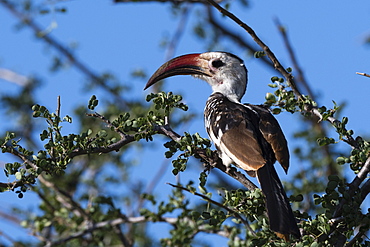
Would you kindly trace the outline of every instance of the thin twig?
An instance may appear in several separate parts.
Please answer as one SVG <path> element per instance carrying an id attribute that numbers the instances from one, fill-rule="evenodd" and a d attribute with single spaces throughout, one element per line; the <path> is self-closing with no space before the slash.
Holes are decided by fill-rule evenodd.
<path id="1" fill-rule="evenodd" d="M 174 34 L 172 38 L 167 47 L 166 56 L 165 54 L 166 61 L 171 59 L 173 56 L 175 52 L 175 50 L 183 34 L 185 33 L 184 30 L 189 19 L 190 14 L 192 9 L 192 6 L 186 5 L 183 9 L 181 15 L 178 25 Z"/>
<path id="2" fill-rule="evenodd" d="M 288 36 L 286 29 L 283 27 L 278 18 L 275 18 L 275 22 L 281 35 L 294 69 L 296 81 L 298 85 L 302 85 L 309 96 L 310 95 L 311 99 L 317 102 L 315 96 L 304 75 L 303 70 L 298 62 L 298 60 Z M 325 145 L 320 149 L 324 156 L 328 160 L 327 171 L 328 175 L 338 174 L 339 173 L 337 165 L 334 161 L 331 155 L 332 153 L 332 147 L 329 145 Z M 313 130 L 317 132 L 319 136 L 328 136 L 327 131 L 324 125 L 318 123 L 316 118 L 305 118 L 305 120 L 309 122 L 313 128 Z M 357 144 L 352 144 L 355 145 Z"/>
<path id="3" fill-rule="evenodd" d="M 25 76 L 19 74 L 13 71 L 8 69 L 0 68 L 0 79 L 6 80 L 13 83 L 17 84 L 21 86 L 25 86 L 30 83 L 30 79 Z"/>
<path id="4" fill-rule="evenodd" d="M 91 114 L 87 114 L 85 115 L 101 119 L 104 123 L 106 123 L 108 127 L 113 128 L 115 132 L 116 132 L 123 138 L 125 138 L 127 135 L 118 128 L 112 124 L 109 120 L 105 118 L 106 117 L 102 115 L 96 112 Z"/>
<path id="5" fill-rule="evenodd" d="M 0 232 L 0 236 L 1 236 L 8 241 L 12 243 L 12 246 L 17 246 L 19 244 L 19 240 L 14 239 L 12 233 L 10 234 L 12 235 L 9 235 L 1 231 Z"/>
<path id="6" fill-rule="evenodd" d="M 134 135 L 130 135 L 123 132 L 118 128 L 115 126 L 107 119 L 103 116 L 98 113 L 94 113 L 92 114 L 87 114 L 87 116 L 90 116 L 95 117 L 100 119 L 105 123 L 106 123 L 108 127 L 113 128 L 115 132 L 116 132 L 121 136 L 120 140 L 114 143 L 107 146 L 105 146 L 95 147 L 90 149 L 86 149 L 78 148 L 72 151 L 68 156 L 69 158 L 73 158 L 80 155 L 96 153 L 108 153 L 113 151 L 117 151 L 123 147 L 124 146 L 130 143 L 135 141 L 135 137 Z"/>
<path id="7" fill-rule="evenodd" d="M 78 148 L 72 151 L 68 156 L 69 158 L 73 158 L 77 156 L 88 154 L 99 153 L 108 153 L 113 151 L 117 151 L 123 147 L 124 146 L 130 143 L 135 141 L 135 139 L 134 135 L 126 135 L 118 141 L 114 143 L 104 147 L 99 147 L 88 149 L 86 149 Z"/>
<path id="8" fill-rule="evenodd" d="M 268 57 L 269 57 L 273 64 L 275 69 L 277 70 L 285 77 L 288 84 L 292 89 L 295 94 L 295 95 L 299 98 L 303 97 L 297 88 L 295 83 L 294 82 L 292 74 L 288 72 L 287 71 L 281 64 L 280 62 L 274 54 L 266 44 L 260 39 L 252 28 L 237 17 L 233 14 L 222 7 L 219 4 L 212 0 L 207 0 L 210 4 L 216 8 L 222 14 L 228 17 L 245 30 L 252 38 L 263 50 Z"/>
<path id="9" fill-rule="evenodd" d="M 35 169 L 37 169 L 37 168 L 36 164 L 31 161 L 27 156 L 20 152 L 16 149 L 11 146 L 7 149 L 7 153 L 13 154 L 14 155 L 21 159 L 25 164 Z"/>
<path id="10" fill-rule="evenodd" d="M 42 193 L 41 189 L 36 189 L 36 186 L 31 186 L 43 202 L 44 202 L 45 206 L 49 212 L 53 212 L 57 211 L 57 210 L 53 204 L 51 203 L 50 198 L 48 198 Z"/>
<path id="11" fill-rule="evenodd" d="M 57 97 L 57 105 L 56 114 L 60 120 L 61 103 L 61 98 L 59 94 Z"/>
<path id="12" fill-rule="evenodd" d="M 93 72 L 83 63 L 78 59 L 76 57 L 70 50 L 66 48 L 54 38 L 50 34 L 42 35 L 42 39 L 46 41 L 46 42 L 57 50 L 66 57 L 70 61 L 81 71 L 95 81 L 101 81 L 101 78 Z M 4 5 L 7 9 L 23 23 L 29 26 L 34 32 L 37 35 L 44 34 L 43 29 L 39 26 L 31 19 L 26 15 L 17 10 L 16 6 L 15 6 L 9 1 L 1 1 L 0 3 Z"/>
<path id="13" fill-rule="evenodd" d="M 184 190 L 202 198 L 208 202 L 222 208 L 226 210 L 231 214 L 233 215 L 241 221 L 251 233 L 254 236 L 256 236 L 256 234 L 250 226 L 248 222 L 239 214 L 232 209 L 218 202 L 213 200 L 207 196 L 199 193 L 197 192 L 191 191 L 190 189 L 180 186 L 169 183 L 167 183 L 173 187 L 183 190 Z"/>
<path id="14" fill-rule="evenodd" d="M 8 221 L 14 224 L 19 226 L 21 224 L 22 220 L 19 218 L 17 218 L 21 215 L 17 214 L 16 214 L 8 212 L 7 213 L 2 211 L 0 211 L 0 217 L 2 218 L 2 222 L 4 222 L 4 220 Z"/>
<path id="15" fill-rule="evenodd" d="M 79 238 L 85 235 L 101 228 L 104 228 L 108 226 L 112 226 L 111 227 L 126 223 L 130 223 L 134 224 L 139 223 L 143 223 L 148 221 L 150 220 L 143 216 L 133 217 L 125 217 L 123 214 L 122 217 L 113 220 L 109 220 L 100 222 L 93 224 L 85 229 L 70 235 L 67 237 L 54 241 L 48 241 L 46 245 L 47 246 L 54 246 L 62 244 L 74 239 Z M 175 224 L 178 220 L 177 218 L 169 217 L 159 217 L 161 218 L 155 220 L 162 222 L 166 222 L 170 224 Z"/>
<path id="16" fill-rule="evenodd" d="M 312 99 L 315 100 L 315 96 L 313 92 L 309 86 L 300 65 L 299 66 L 298 60 L 296 56 L 287 34 L 286 29 L 283 27 L 278 18 L 275 18 L 275 23 L 282 37 L 284 43 L 289 55 L 290 59 L 292 62 L 294 70 L 295 71 L 297 72 L 295 77 L 299 82 L 305 89 Z"/>
<path id="17" fill-rule="evenodd" d="M 53 190 L 57 193 L 56 199 L 66 208 L 74 212 L 75 215 L 82 217 L 87 221 L 90 221 L 90 217 L 80 205 L 76 202 L 75 201 L 69 193 L 63 190 L 57 186 L 52 182 L 46 179 L 42 176 L 42 175 L 38 177 L 38 180 L 47 187 Z"/>
<path id="18" fill-rule="evenodd" d="M 217 21 L 217 20 L 214 16 L 212 10 L 213 9 L 211 6 L 207 6 L 208 21 L 211 25 L 219 31 L 222 32 L 223 36 L 226 36 L 233 40 L 235 44 L 237 44 L 244 49 L 247 49 L 249 52 L 254 53 L 258 51 L 257 47 L 254 46 L 256 45 L 251 44 L 240 35 L 237 33 L 233 32 L 228 28 L 222 24 L 223 23 Z M 269 60 L 264 56 L 263 55 L 260 59 L 265 65 L 272 69 L 274 69 L 274 67 L 270 60 Z"/>
<path id="19" fill-rule="evenodd" d="M 132 245 L 129 240 L 123 233 L 121 227 L 119 225 L 115 225 L 114 227 L 113 225 L 113 228 L 118 237 L 123 245 L 123 247 L 131 247 Z"/>
<path id="20" fill-rule="evenodd" d="M 356 72 L 356 74 L 361 75 L 366 77 L 370 77 L 370 74 L 360 72 Z"/>
<path id="21" fill-rule="evenodd" d="M 11 182 L 7 183 L 0 182 L 0 187 L 3 188 L 10 190 L 12 190 L 24 184 L 22 183 L 24 182 L 16 181 L 15 182 Z"/>
<path id="22" fill-rule="evenodd" d="M 31 19 L 29 15 L 25 14 L 18 10 L 15 4 L 11 3 L 11 1 L 0 1 L 0 3 L 14 15 L 18 19 L 24 24 L 28 26 L 35 34 L 39 38 L 44 41 L 58 52 L 64 57 L 83 74 L 88 77 L 91 82 L 94 82 L 102 88 L 110 93 L 115 97 L 113 98 L 121 104 L 118 105 L 122 105 L 126 106 L 127 104 L 120 95 L 115 86 L 111 86 L 107 83 L 107 79 L 100 75 L 96 73 L 91 69 L 68 48 L 60 42 L 49 33 L 48 33 L 32 19 Z"/>
<path id="23" fill-rule="evenodd" d="M 153 130 L 159 133 L 160 134 L 162 134 L 177 142 L 179 142 L 181 139 L 183 137 L 171 129 L 170 125 L 166 124 L 167 125 L 157 125 L 153 126 Z"/>

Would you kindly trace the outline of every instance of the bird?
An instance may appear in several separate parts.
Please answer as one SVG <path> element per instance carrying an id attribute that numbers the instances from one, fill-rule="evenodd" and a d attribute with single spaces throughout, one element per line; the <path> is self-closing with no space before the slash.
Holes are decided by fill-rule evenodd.
<path id="1" fill-rule="evenodd" d="M 207 133 L 214 144 L 224 165 L 228 167 L 232 164 L 246 171 L 248 175 L 257 178 L 261 186 L 261 190 L 265 196 L 265 201 L 270 228 L 279 237 L 289 241 L 291 235 L 300 238 L 300 232 L 285 191 L 274 166 L 277 160 L 287 174 L 290 157 L 287 142 L 280 126 L 276 119 L 264 105 L 242 104 L 241 100 L 246 91 L 248 80 L 248 71 L 242 59 L 229 52 L 211 52 L 188 54 L 173 58 L 158 68 L 148 81 L 144 90 L 163 79 L 178 75 L 191 75 L 207 82 L 211 87 L 213 92 L 208 98 L 204 111 L 204 122 Z"/>

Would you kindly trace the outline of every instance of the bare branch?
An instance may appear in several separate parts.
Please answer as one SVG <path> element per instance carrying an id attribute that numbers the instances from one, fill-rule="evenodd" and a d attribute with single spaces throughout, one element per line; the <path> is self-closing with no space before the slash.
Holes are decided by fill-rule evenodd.
<path id="1" fill-rule="evenodd" d="M 57 50 L 67 58 L 71 62 L 82 72 L 95 81 L 101 81 L 101 78 L 93 72 L 83 63 L 78 59 L 75 56 L 70 50 L 65 47 L 49 34 L 45 34 L 40 37 Z M 40 35 L 44 33 L 42 28 L 35 23 L 34 21 L 24 14 L 19 11 L 15 6 L 8 1 L 1 1 L 0 3 L 4 5 L 7 9 L 23 23 L 29 26 L 33 30 L 36 35 Z"/>
<path id="2" fill-rule="evenodd" d="M 248 179 L 245 175 L 232 166 L 230 167 L 224 165 L 221 158 L 218 155 L 217 151 L 212 152 L 210 158 L 209 155 L 205 152 L 207 151 L 200 149 L 196 149 L 196 154 L 200 157 L 208 164 L 212 167 L 219 169 L 219 170 L 228 175 L 234 179 L 238 181 L 245 187 L 249 190 L 253 190 L 257 188 L 258 188 L 255 184 Z"/>
<path id="3" fill-rule="evenodd" d="M 356 72 L 356 74 L 361 75 L 366 77 L 370 77 L 370 74 L 360 72 Z"/>
<path id="4" fill-rule="evenodd" d="M 173 56 L 175 52 L 176 47 L 178 44 L 184 32 L 185 27 L 189 19 L 190 13 L 192 9 L 192 6 L 190 6 L 186 5 L 182 11 L 180 20 L 179 21 L 178 25 L 174 34 L 172 38 L 167 47 L 167 51 L 165 57 L 167 58 L 164 60 L 170 60 Z"/>
<path id="5" fill-rule="evenodd" d="M 24 24 L 28 26 L 35 34 L 39 38 L 44 41 L 58 52 L 64 57 L 83 74 L 88 77 L 90 81 L 94 82 L 102 88 L 112 94 L 117 101 L 121 103 L 121 105 L 128 105 L 121 97 L 115 87 L 113 87 L 106 83 L 107 79 L 104 78 L 95 72 L 72 52 L 71 50 L 60 42 L 49 33 L 47 32 L 32 19 L 27 15 L 18 10 L 16 6 L 9 1 L 0 1 L 0 3 L 14 15 L 18 19 Z"/>
<path id="6" fill-rule="evenodd" d="M 237 17 L 233 14 L 222 7 L 219 4 L 212 0 L 207 0 L 210 4 L 216 8 L 222 14 L 228 17 L 232 20 L 237 24 L 242 27 L 263 50 L 268 57 L 269 57 L 273 64 L 275 69 L 279 71 L 286 79 L 288 83 L 297 97 L 300 98 L 302 97 L 294 82 L 292 74 L 288 72 L 287 71 L 281 64 L 280 62 L 274 54 L 266 44 L 261 40 L 250 26 L 243 22 Z"/>
<path id="7" fill-rule="evenodd" d="M 281 24 L 278 18 L 275 18 L 275 23 L 282 37 L 284 43 L 289 55 L 293 65 L 294 69 L 297 73 L 295 77 L 299 82 L 305 89 L 314 101 L 315 100 L 315 96 L 313 92 L 309 86 L 300 65 L 299 66 L 298 60 L 293 49 L 287 34 L 286 30 Z"/>
<path id="8" fill-rule="evenodd" d="M 255 48 L 255 45 L 251 44 L 240 35 L 238 33 L 232 32 L 229 28 L 225 27 L 222 23 L 218 22 L 216 18 L 214 17 L 211 6 L 207 6 L 208 21 L 212 26 L 221 32 L 224 36 L 228 37 L 241 47 L 245 49 L 246 49 L 252 53 L 256 53 L 254 52 L 258 51 L 256 46 Z M 264 56 L 260 58 L 262 62 L 270 68 L 274 69 L 273 64 Z"/>
<path id="9" fill-rule="evenodd" d="M 133 223 L 131 224 L 139 223 L 143 223 L 151 220 L 143 216 L 133 217 L 127 217 L 123 214 L 122 217 L 112 220 L 103 221 L 101 222 L 95 223 L 83 230 L 70 235 L 70 236 L 54 241 L 47 241 L 46 246 L 54 246 L 65 243 L 71 240 L 82 237 L 87 234 L 99 229 L 104 228 L 108 226 L 114 227 L 115 226 L 126 223 Z M 162 217 L 158 219 L 155 220 L 162 222 L 166 222 L 170 224 L 174 224 L 179 220 L 175 217 Z"/>
<path id="10" fill-rule="evenodd" d="M 65 243 L 71 240 L 82 237 L 85 235 L 102 228 L 106 228 L 108 226 L 114 227 L 122 224 L 129 223 L 133 224 L 149 222 L 151 220 L 143 216 L 133 217 L 127 217 L 123 214 L 121 217 L 113 220 L 103 221 L 92 225 L 83 230 L 64 238 L 58 240 L 52 241 L 46 241 L 46 247 L 54 246 Z M 218 234 L 219 236 L 228 237 L 230 236 L 230 233 L 223 231 L 217 231 L 209 230 L 207 227 L 199 226 L 199 232 L 210 232 Z M 161 217 L 156 219 L 156 221 L 170 223 L 168 224 L 174 225 L 180 220 L 176 217 Z M 185 219 L 191 220 L 189 217 Z"/>
<path id="11" fill-rule="evenodd" d="M 78 216 L 79 216 L 83 217 L 86 221 L 90 221 L 90 217 L 89 216 L 85 211 L 72 197 L 68 192 L 62 190 L 52 182 L 46 179 L 42 176 L 42 175 L 38 177 L 38 179 L 41 183 L 55 191 L 57 193 L 56 198 L 63 206 L 72 211 Z"/>
<path id="12" fill-rule="evenodd" d="M 7 213 L 3 211 L 0 211 L 0 217 L 14 224 L 18 225 L 20 224 L 22 220 L 16 216 L 20 216 L 19 215 L 12 213 Z"/>
<path id="13" fill-rule="evenodd" d="M 1 236 L 8 241 L 12 243 L 12 246 L 15 246 L 19 243 L 18 240 L 14 239 L 12 235 L 9 235 L 1 231 L 0 232 L 0 236 Z"/>
<path id="14" fill-rule="evenodd" d="M 60 119 L 61 104 L 61 98 L 59 94 L 57 97 L 57 105 L 56 114 Z"/>
<path id="15" fill-rule="evenodd" d="M 0 68 L 0 79 L 6 80 L 13 83 L 17 84 L 21 86 L 24 86 L 28 84 L 30 80 L 25 76 L 18 74 L 15 72 L 8 69 Z"/>
<path id="16" fill-rule="evenodd" d="M 113 227 L 113 228 L 115 232 L 120 240 L 124 247 L 131 247 L 132 245 L 132 244 L 123 233 L 122 230 L 119 226 L 120 225 L 116 225 L 114 226 Z"/>

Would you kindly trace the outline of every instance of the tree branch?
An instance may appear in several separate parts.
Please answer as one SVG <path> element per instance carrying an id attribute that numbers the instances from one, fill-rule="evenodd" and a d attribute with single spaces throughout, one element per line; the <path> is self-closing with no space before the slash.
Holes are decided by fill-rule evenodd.
<path id="1" fill-rule="evenodd" d="M 71 211 L 76 215 L 80 217 L 83 217 L 85 221 L 89 222 L 90 221 L 90 217 L 85 211 L 72 197 L 68 192 L 64 191 L 57 186 L 52 182 L 46 179 L 45 179 L 42 175 L 38 177 L 39 181 L 47 187 L 53 190 L 57 193 L 56 198 L 56 200 L 60 202 L 63 206 Z"/>
<path id="2" fill-rule="evenodd" d="M 15 72 L 8 69 L 0 68 L 0 79 L 6 80 L 10 82 L 14 83 L 18 85 L 23 86 L 27 85 L 30 81 L 30 79 L 25 76 L 15 73 Z"/>
<path id="3" fill-rule="evenodd" d="M 125 138 L 127 135 L 118 128 L 112 124 L 109 120 L 105 118 L 106 117 L 96 112 L 92 114 L 85 114 L 88 116 L 97 118 L 101 119 L 104 123 L 106 123 L 108 127 L 113 128 L 115 132 L 119 134 L 122 137 L 120 138 Z"/>
<path id="4" fill-rule="evenodd" d="M 135 141 L 134 135 L 125 135 L 125 136 L 115 143 L 109 145 L 105 147 L 99 147 L 88 149 L 84 149 L 78 148 L 72 151 L 68 156 L 69 158 L 73 158 L 80 155 L 90 154 L 97 153 L 108 153 L 113 151 L 117 151 L 124 146 L 130 143 Z"/>
<path id="5" fill-rule="evenodd" d="M 275 18 L 275 24 L 278 28 L 279 32 L 281 35 L 285 46 L 293 65 L 294 71 L 298 72 L 297 73 L 297 75 L 293 78 L 296 78 L 298 82 L 302 85 L 313 100 L 315 100 L 315 96 L 313 92 L 309 86 L 300 65 L 299 66 L 298 60 L 293 49 L 290 41 L 288 37 L 286 29 L 283 27 L 278 18 Z"/>
<path id="6" fill-rule="evenodd" d="M 240 182 L 244 186 L 250 190 L 255 190 L 253 189 L 259 188 L 252 182 L 243 174 L 233 167 L 227 167 L 223 164 L 216 151 L 212 152 L 211 156 L 207 155 L 206 151 L 202 149 L 196 149 L 195 151 L 196 155 L 212 167 L 216 168 L 220 170 L 234 179 Z M 97 113 L 89 115 L 99 118 L 103 121 L 110 127 L 114 127 L 114 130 L 121 135 L 121 139 L 117 142 L 112 144 L 105 147 L 98 147 L 90 149 L 77 149 L 72 151 L 69 155 L 70 159 L 71 158 L 81 155 L 95 153 L 108 153 L 113 151 L 117 151 L 124 146 L 130 143 L 135 141 L 134 135 L 128 135 L 112 125 L 105 117 Z M 165 125 L 153 125 L 153 131 L 166 136 L 175 141 L 178 142 L 181 140 L 182 136 L 177 133 L 167 124 Z"/>
<path id="7" fill-rule="evenodd" d="M 169 183 L 167 183 L 173 187 L 187 191 L 195 195 L 200 197 L 209 202 L 215 205 L 224 209 L 234 216 L 240 220 L 251 233 L 254 236 L 256 236 L 256 234 L 252 229 L 247 221 L 239 214 L 233 210 L 226 206 L 218 202 L 213 200 L 207 196 L 190 190 L 181 186 Z"/>
<path id="8" fill-rule="evenodd" d="M 184 30 L 189 19 L 190 14 L 192 9 L 192 6 L 186 5 L 182 10 L 181 16 L 177 27 L 175 32 L 172 38 L 167 47 L 166 55 L 165 56 L 165 61 L 170 60 L 175 52 L 176 47 L 184 32 Z"/>
<path id="9" fill-rule="evenodd" d="M 45 42 L 52 47 L 64 57 L 73 65 L 83 74 L 90 79 L 90 81 L 94 82 L 102 88 L 110 93 L 114 96 L 115 100 L 119 101 L 123 105 L 128 105 L 121 97 L 115 87 L 110 86 L 107 82 L 107 79 L 100 75 L 96 73 L 91 69 L 81 60 L 69 49 L 60 42 L 49 33 L 46 33 L 43 28 L 39 26 L 36 22 L 27 15 L 18 10 L 16 6 L 9 1 L 0 1 L 0 3 L 14 15 L 18 19 L 24 24 L 30 27 L 37 37 L 41 39 Z"/>
<path id="10" fill-rule="evenodd" d="M 6 183 L 0 182 L 0 187 L 3 188 L 10 190 L 13 190 L 18 187 L 24 184 L 22 183 L 24 182 L 18 181 L 14 181 L 16 182 L 12 182 Z"/>
<path id="11" fill-rule="evenodd" d="M 211 6 L 207 6 L 207 10 L 208 20 L 211 25 L 222 33 L 223 35 L 228 37 L 241 47 L 245 49 L 246 49 L 252 53 L 255 53 L 257 50 L 258 52 L 257 47 L 256 47 L 248 42 L 248 41 L 244 39 L 237 33 L 233 32 L 219 22 L 217 20 L 214 16 L 212 10 Z M 270 68 L 274 69 L 273 64 L 264 56 L 260 58 L 263 63 Z"/>
<path id="12" fill-rule="evenodd" d="M 29 26 L 34 32 L 34 33 L 40 37 L 47 43 L 53 47 L 67 58 L 71 62 L 82 72 L 93 80 L 96 81 L 101 81 L 101 78 L 93 72 L 78 59 L 75 56 L 70 50 L 66 48 L 54 38 L 48 34 L 44 34 L 43 29 L 39 26 L 31 19 L 27 16 L 17 10 L 16 6 L 15 6 L 8 1 L 1 1 L 0 3 L 4 5 L 7 9 L 23 23 Z"/>
<path id="13" fill-rule="evenodd" d="M 300 98 L 302 97 L 294 82 L 292 74 L 288 72 L 287 71 L 281 64 L 280 62 L 274 54 L 270 49 L 257 35 L 252 28 L 245 23 L 243 22 L 237 17 L 233 14 L 222 7 L 219 4 L 212 0 L 207 0 L 210 4 L 216 8 L 220 13 L 228 17 L 245 30 L 252 38 L 263 50 L 272 62 L 274 66 L 275 69 L 277 70 L 286 78 L 287 82 L 290 86 L 297 97 Z"/>
<path id="14" fill-rule="evenodd" d="M 196 158 L 200 158 L 212 167 L 220 170 L 234 179 L 238 181 L 249 190 L 253 190 L 258 188 L 254 183 L 249 180 L 246 176 L 233 167 L 228 167 L 224 165 L 220 157 L 218 156 L 217 151 L 213 151 L 210 156 L 206 152 L 203 148 L 194 150 Z M 172 130 L 169 125 L 162 126 L 164 125 L 158 125 L 154 126 L 154 130 L 161 134 L 162 134 L 177 142 L 179 142 L 182 138 L 179 134 Z"/>
<path id="15" fill-rule="evenodd" d="M 356 72 L 356 74 L 361 75 L 366 77 L 370 77 L 370 74 L 360 72 Z"/>
<path id="16" fill-rule="evenodd" d="M 114 219 L 114 220 L 103 221 L 98 223 L 95 223 L 83 230 L 70 235 L 70 236 L 54 241 L 47 241 L 45 247 L 49 247 L 59 245 L 67 242 L 74 239 L 82 237 L 87 234 L 99 229 L 102 228 L 109 226 L 114 226 L 119 225 L 125 223 L 139 223 L 147 221 L 147 219 L 143 216 L 139 216 L 141 217 L 130 217 L 126 218 L 126 217 Z"/>
<path id="17" fill-rule="evenodd" d="M 361 169 L 360 171 L 349 185 L 349 191 L 348 189 L 349 197 L 349 198 L 353 198 L 354 194 L 358 190 L 360 185 L 364 180 L 366 178 L 370 171 L 370 157 L 368 157 L 365 163 Z M 333 214 L 333 218 L 337 218 L 341 217 L 342 213 L 343 206 L 349 202 L 344 198 L 342 198 L 340 202 L 336 208 Z M 361 189 L 361 199 L 365 199 L 370 190 L 370 180 L 368 180 Z"/>
<path id="18" fill-rule="evenodd" d="M 96 230 L 110 226 L 112 227 L 117 226 L 121 224 L 129 223 L 133 224 L 142 223 L 150 221 L 151 220 L 143 216 L 133 217 L 127 217 L 124 215 L 120 216 L 122 217 L 116 219 L 99 222 L 94 224 L 90 226 L 85 229 L 70 235 L 70 236 L 53 241 L 46 241 L 46 243 L 45 247 L 49 247 L 58 245 L 63 244 L 71 240 L 82 237 L 87 234 L 91 233 Z M 173 225 L 177 223 L 179 218 L 175 217 L 159 217 L 161 218 L 156 218 L 156 221 L 169 223 L 169 224 Z M 222 231 L 217 232 L 221 236 L 227 236 L 230 235 Z M 209 229 L 200 227 L 200 231 L 209 232 Z"/>

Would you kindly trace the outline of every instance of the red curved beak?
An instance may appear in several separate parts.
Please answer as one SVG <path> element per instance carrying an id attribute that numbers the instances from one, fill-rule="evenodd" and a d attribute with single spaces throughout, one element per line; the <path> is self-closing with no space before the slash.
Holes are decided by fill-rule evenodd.
<path id="1" fill-rule="evenodd" d="M 161 80 L 172 76 L 179 75 L 197 75 L 212 76 L 207 69 L 208 67 L 208 62 L 200 57 L 201 54 L 187 54 L 174 58 L 167 62 L 162 65 L 151 77 L 147 83 L 144 89 L 145 91 L 149 87 Z"/>

